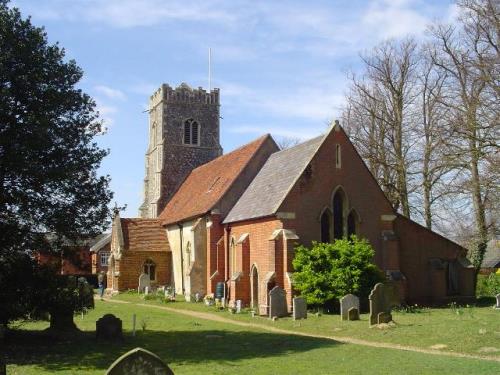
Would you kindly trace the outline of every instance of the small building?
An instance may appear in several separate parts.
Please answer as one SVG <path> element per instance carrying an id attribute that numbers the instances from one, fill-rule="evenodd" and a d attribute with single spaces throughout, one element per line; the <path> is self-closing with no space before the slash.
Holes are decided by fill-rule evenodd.
<path id="1" fill-rule="evenodd" d="M 152 286 L 163 286 L 172 284 L 172 258 L 166 232 L 161 226 L 159 219 L 125 218 L 120 218 L 119 213 L 116 212 L 113 220 L 111 238 L 109 263 L 107 277 L 107 289 L 113 292 L 137 288 L 139 278 L 143 273 L 149 275 Z"/>
<path id="2" fill-rule="evenodd" d="M 90 248 L 91 257 L 92 261 L 92 274 L 98 274 L 102 272 L 107 273 L 108 269 L 109 262 L 109 258 L 111 253 L 111 233 L 103 233 L 95 238 L 95 242 Z"/>

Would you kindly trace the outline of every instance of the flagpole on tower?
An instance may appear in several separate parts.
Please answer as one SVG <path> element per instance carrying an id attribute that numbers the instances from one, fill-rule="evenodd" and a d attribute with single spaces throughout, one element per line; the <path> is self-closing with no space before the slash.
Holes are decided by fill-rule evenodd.
<path id="1" fill-rule="evenodd" d="M 210 93 L 211 89 L 211 49 L 209 46 L 208 53 L 208 90 Z"/>

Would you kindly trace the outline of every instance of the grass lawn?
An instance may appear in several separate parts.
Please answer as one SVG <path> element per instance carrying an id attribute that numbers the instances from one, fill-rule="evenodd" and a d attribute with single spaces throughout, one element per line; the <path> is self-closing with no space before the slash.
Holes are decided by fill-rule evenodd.
<path id="1" fill-rule="evenodd" d="M 165 304 L 155 300 L 145 301 L 136 294 L 123 293 L 114 298 L 131 302 L 150 303 L 158 304 L 174 308 L 208 312 L 227 318 L 301 332 L 338 337 L 351 337 L 376 342 L 390 343 L 427 349 L 431 349 L 437 344 L 444 351 L 486 356 L 500 357 L 500 310 L 493 309 L 494 302 L 485 307 L 433 308 L 418 309 L 419 313 L 413 313 L 393 312 L 393 319 L 397 324 L 395 328 L 381 330 L 377 328 L 368 328 L 368 314 L 362 314 L 360 321 L 349 322 L 341 321 L 339 315 L 322 315 L 318 317 L 309 313 L 308 320 L 294 321 L 290 318 L 283 318 L 273 322 L 264 317 L 258 317 L 252 318 L 249 312 L 245 311 L 241 314 L 231 314 L 226 311 L 218 311 L 213 307 L 207 307 L 201 303 L 176 302 Z"/>
<path id="2" fill-rule="evenodd" d="M 416 374 L 499 374 L 500 362 L 442 356 L 388 349 L 374 348 L 359 345 L 343 344 L 330 340 L 275 333 L 256 328 L 243 327 L 184 316 L 180 314 L 135 305 L 96 301 L 96 308 L 83 318 L 75 317 L 75 321 L 84 332 L 82 336 L 63 342 L 48 341 L 39 333 L 49 325 L 45 322 L 27 323 L 19 326 L 9 340 L 7 347 L 8 374 L 103 374 L 106 368 L 120 355 L 137 346 L 150 350 L 166 361 L 177 375 L 188 374 L 348 374 L 389 374 L 393 373 Z M 125 338 L 122 343 L 104 343 L 94 341 L 95 320 L 106 313 L 112 313 L 123 320 Z M 331 316 L 324 316 L 301 322 L 300 327 L 285 318 L 275 323 L 295 329 L 312 329 L 314 321 L 323 327 L 328 326 L 328 331 L 337 334 L 328 324 L 340 327 Z M 409 333 L 398 328 L 388 332 L 379 332 L 368 329 L 364 320 L 358 328 L 362 339 L 375 333 L 388 337 L 394 332 Z M 146 330 L 138 332 L 136 338 L 131 335 L 132 314 L 136 314 L 138 323 L 145 320 Z M 247 316 L 232 316 L 227 313 L 214 313 L 237 319 L 253 319 Z M 168 305 L 185 308 L 187 304 L 177 302 Z M 201 304 L 190 304 L 198 309 Z M 256 318 L 261 324 L 265 319 Z M 456 321 L 459 328 L 461 321 Z"/>

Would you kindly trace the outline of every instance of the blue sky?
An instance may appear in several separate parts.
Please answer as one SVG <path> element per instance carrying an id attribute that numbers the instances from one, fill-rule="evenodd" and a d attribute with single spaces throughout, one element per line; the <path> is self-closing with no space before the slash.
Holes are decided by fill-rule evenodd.
<path id="1" fill-rule="evenodd" d="M 412 34 L 419 38 L 425 35 L 426 25 L 435 20 L 449 21 L 456 15 L 456 9 L 449 0 L 297 1 L 254 1 L 80 0 L 18 0 L 10 2 L 19 8 L 24 16 L 31 15 L 34 25 L 45 26 L 50 41 L 59 43 L 85 72 L 81 87 L 95 99 L 108 129 L 97 141 L 111 152 L 102 164 L 101 173 L 111 175 L 115 199 L 119 205 L 128 204 L 124 216 L 135 217 L 142 198 L 144 171 L 144 154 L 147 144 L 148 119 L 145 110 L 149 95 L 164 82 L 174 86 L 186 81 L 191 87 L 207 86 L 207 50 L 212 47 L 212 86 L 221 89 L 221 142 L 225 153 L 267 132 L 277 137 L 310 138 L 323 132 L 330 121 L 338 116 L 346 88 L 346 72 L 359 70 L 359 54 L 385 39 Z"/>

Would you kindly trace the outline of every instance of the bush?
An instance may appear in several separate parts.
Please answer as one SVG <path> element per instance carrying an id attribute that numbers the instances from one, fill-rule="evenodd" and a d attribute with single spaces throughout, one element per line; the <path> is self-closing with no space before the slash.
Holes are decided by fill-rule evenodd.
<path id="1" fill-rule="evenodd" d="M 368 296 L 373 286 L 384 279 L 382 272 L 371 262 L 375 252 L 367 240 L 353 236 L 349 239 L 346 238 L 329 243 L 313 242 L 312 248 L 298 246 L 295 250 L 293 265 L 295 270 L 294 277 L 294 286 L 306 300 L 308 304 L 318 306 L 342 297 L 347 294 L 352 293 L 364 298 Z"/>
<path id="2" fill-rule="evenodd" d="M 492 273 L 488 275 L 478 275 L 477 285 L 476 289 L 476 293 L 477 297 L 493 297 L 500 293 L 500 275 L 494 274 L 496 273 Z"/>

